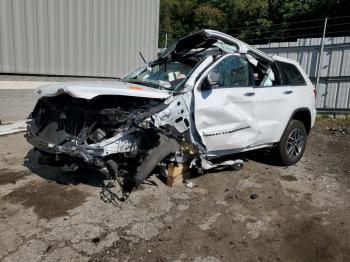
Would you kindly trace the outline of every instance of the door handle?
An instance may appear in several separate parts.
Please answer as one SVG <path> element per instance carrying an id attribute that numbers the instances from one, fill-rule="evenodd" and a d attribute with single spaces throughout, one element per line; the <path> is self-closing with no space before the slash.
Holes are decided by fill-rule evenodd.
<path id="1" fill-rule="evenodd" d="M 294 92 L 290 90 L 287 91 L 283 91 L 282 94 L 292 94 Z"/>
<path id="2" fill-rule="evenodd" d="M 245 96 L 249 96 L 247 97 L 253 96 L 256 94 L 253 92 L 248 92 L 243 95 Z"/>

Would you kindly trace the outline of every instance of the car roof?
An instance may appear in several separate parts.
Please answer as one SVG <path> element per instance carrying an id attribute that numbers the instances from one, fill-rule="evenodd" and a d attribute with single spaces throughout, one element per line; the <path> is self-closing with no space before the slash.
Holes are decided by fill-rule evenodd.
<path id="1" fill-rule="evenodd" d="M 275 55 L 270 56 L 274 59 L 273 60 L 282 62 L 289 63 L 295 65 L 299 65 L 298 62 L 292 59 L 287 58 L 276 55 Z"/>
<path id="2" fill-rule="evenodd" d="M 161 56 L 162 58 L 180 55 L 189 51 L 192 49 L 199 48 L 208 47 L 217 41 L 221 41 L 227 44 L 232 45 L 236 47 L 238 53 L 252 53 L 267 60 L 272 62 L 273 60 L 271 56 L 256 48 L 238 39 L 224 33 L 217 31 L 209 29 L 204 29 L 182 38 L 176 42 L 171 46 L 164 51 Z"/>

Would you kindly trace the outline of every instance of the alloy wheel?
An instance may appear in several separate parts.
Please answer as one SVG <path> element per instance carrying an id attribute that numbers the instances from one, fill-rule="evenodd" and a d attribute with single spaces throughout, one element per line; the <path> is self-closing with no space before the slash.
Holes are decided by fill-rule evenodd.
<path id="1" fill-rule="evenodd" d="M 305 140 L 302 130 L 299 128 L 295 128 L 290 134 L 288 138 L 287 145 L 287 150 L 288 156 L 292 159 L 294 159 L 298 157 L 302 151 L 304 144 L 304 138 Z"/>

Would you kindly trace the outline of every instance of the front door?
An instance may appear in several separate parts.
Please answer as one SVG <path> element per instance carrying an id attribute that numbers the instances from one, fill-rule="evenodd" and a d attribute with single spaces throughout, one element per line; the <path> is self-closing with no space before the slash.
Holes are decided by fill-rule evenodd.
<path id="1" fill-rule="evenodd" d="M 205 71 L 196 83 L 194 90 L 195 125 L 204 145 L 208 152 L 227 151 L 225 150 L 233 151 L 249 147 L 255 142 L 258 135 L 258 131 L 255 122 L 255 96 L 254 89 L 251 84 L 251 80 L 248 62 L 238 55 L 232 54 L 228 54 L 221 58 Z M 207 76 L 211 71 L 215 72 L 219 77 L 217 83 L 212 86 L 208 86 Z"/>

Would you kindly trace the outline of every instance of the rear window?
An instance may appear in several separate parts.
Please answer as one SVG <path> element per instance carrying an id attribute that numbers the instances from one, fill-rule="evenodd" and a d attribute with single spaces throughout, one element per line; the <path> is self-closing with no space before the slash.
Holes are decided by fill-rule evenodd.
<path id="1" fill-rule="evenodd" d="M 297 86 L 306 85 L 306 82 L 304 78 L 301 74 L 297 67 L 292 64 L 281 62 L 277 62 L 281 77 L 281 83 L 282 85 L 286 85 Z"/>

